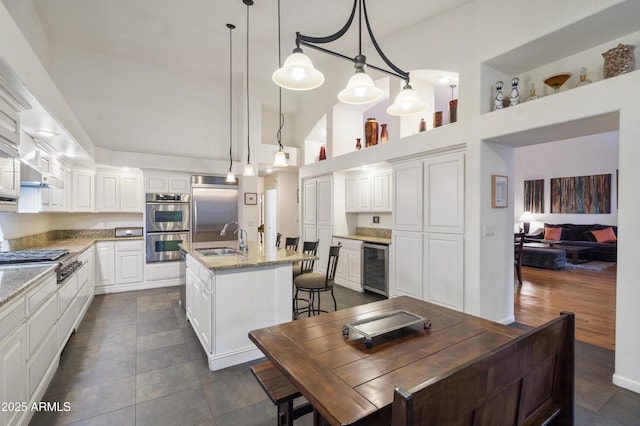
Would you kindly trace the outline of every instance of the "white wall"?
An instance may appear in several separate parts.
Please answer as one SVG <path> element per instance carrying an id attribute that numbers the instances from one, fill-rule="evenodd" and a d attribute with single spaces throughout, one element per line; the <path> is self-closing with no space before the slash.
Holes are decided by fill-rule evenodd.
<path id="1" fill-rule="evenodd" d="M 524 180 L 544 179 L 544 214 L 534 214 L 531 231 L 542 226 L 544 222 L 551 223 L 565 223 L 600 224 L 617 225 L 616 169 L 618 169 L 618 131 L 518 148 L 515 151 L 515 169 L 514 222 L 519 222 L 519 218 L 523 210 L 523 196 Z M 550 214 L 550 179 L 555 178 L 592 175 L 598 174 L 612 174 L 611 203 L 611 214 Z"/>

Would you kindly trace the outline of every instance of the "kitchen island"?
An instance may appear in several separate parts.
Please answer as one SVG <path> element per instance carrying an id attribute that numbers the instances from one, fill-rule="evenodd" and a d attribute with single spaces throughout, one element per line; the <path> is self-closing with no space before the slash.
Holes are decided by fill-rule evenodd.
<path id="1" fill-rule="evenodd" d="M 292 276 L 292 264 L 313 257 L 302 253 L 274 247 L 268 249 L 256 242 L 250 242 L 248 252 L 244 254 L 237 253 L 237 242 L 226 242 L 181 244 L 181 248 L 186 254 L 186 315 L 208 357 L 209 369 L 213 371 L 262 357 L 263 355 L 248 338 L 248 331 L 291 321 L 293 289 Z M 232 253 L 213 255 L 211 249 L 229 248 Z"/>

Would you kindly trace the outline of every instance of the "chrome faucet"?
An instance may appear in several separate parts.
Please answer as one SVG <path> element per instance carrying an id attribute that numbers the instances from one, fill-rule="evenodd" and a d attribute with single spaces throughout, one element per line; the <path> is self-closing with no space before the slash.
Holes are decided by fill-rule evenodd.
<path id="1" fill-rule="evenodd" d="M 234 232 L 238 234 L 238 249 L 245 254 L 248 250 L 248 243 L 246 239 L 247 237 L 246 231 L 243 230 L 237 221 L 231 221 L 233 222 L 226 223 L 220 233 L 221 237 L 226 235 L 227 227 L 230 225 L 235 224 L 237 228 Z M 242 235 L 244 232 L 244 240 Z"/>

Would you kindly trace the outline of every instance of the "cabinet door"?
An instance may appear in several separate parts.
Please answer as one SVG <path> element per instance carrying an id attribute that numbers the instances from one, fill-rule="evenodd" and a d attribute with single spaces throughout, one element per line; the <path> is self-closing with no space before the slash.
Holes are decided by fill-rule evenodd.
<path id="1" fill-rule="evenodd" d="M 350 176 L 345 179 L 346 191 L 346 203 L 345 208 L 346 212 L 358 212 L 358 180 L 357 176 Z"/>
<path id="2" fill-rule="evenodd" d="M 139 250 L 130 250 L 124 251 L 116 250 L 116 263 L 115 267 L 116 277 L 116 284 L 128 284 L 142 282 L 143 280 L 143 267 L 144 261 L 142 248 Z"/>
<path id="3" fill-rule="evenodd" d="M 362 284 L 362 275 L 361 271 L 362 267 L 361 251 L 345 250 L 345 254 L 344 259 L 339 259 L 338 265 L 340 264 L 340 260 L 344 260 L 347 265 L 347 275 L 346 279 L 351 282 L 360 285 Z"/>
<path id="4" fill-rule="evenodd" d="M 332 242 L 332 228 L 329 226 L 317 226 L 317 235 L 319 242 L 317 256 L 318 254 L 318 259 L 315 264 L 316 266 L 316 270 L 321 273 L 326 273 L 328 262 L 328 258 L 329 248 Z"/>
<path id="5" fill-rule="evenodd" d="M 392 174 L 391 170 L 385 170 L 387 171 L 380 172 L 373 175 L 371 181 L 371 211 L 378 212 L 390 212 L 392 208 L 391 196 L 392 192 L 391 190 Z"/>
<path id="6" fill-rule="evenodd" d="M 211 291 L 209 290 L 203 285 L 200 289 L 197 302 L 199 305 L 198 313 L 199 333 L 200 339 L 202 344 L 208 353 L 212 353 L 211 340 L 211 325 L 212 321 L 211 316 Z"/>
<path id="7" fill-rule="evenodd" d="M 463 278 L 464 264 L 463 235 L 425 233 L 424 238 L 424 252 L 425 256 L 424 277 L 424 300 L 462 311 L 463 307 Z"/>
<path id="8" fill-rule="evenodd" d="M 8 403 L 13 402 L 17 403 L 29 401 L 26 364 L 27 359 L 26 338 L 25 326 L 22 325 L 6 340 L 0 346 L 0 402 Z M 4 409 L 0 411 L 0 424 L 5 425 L 16 424 L 23 412 L 22 410 L 10 411 Z"/>
<path id="9" fill-rule="evenodd" d="M 119 201 L 120 197 L 119 176 L 115 174 L 96 174 L 95 178 L 96 186 L 96 201 L 95 206 L 97 212 L 115 212 L 120 210 L 120 205 Z"/>
<path id="10" fill-rule="evenodd" d="M 331 177 L 325 177 L 317 180 L 317 197 L 316 201 L 317 215 L 317 225 L 330 226 L 332 223 L 333 205 L 332 181 Z M 330 239 L 326 241 L 329 243 Z"/>
<path id="11" fill-rule="evenodd" d="M 143 195 L 141 189 L 141 179 L 139 176 L 131 175 L 120 176 L 120 211 L 125 212 L 143 212 Z"/>
<path id="12" fill-rule="evenodd" d="M 170 175 L 168 178 L 168 189 L 170 193 L 189 193 L 191 190 L 191 175 Z"/>
<path id="13" fill-rule="evenodd" d="M 98 242 L 96 245 L 97 260 L 96 277 L 96 286 L 108 286 L 115 285 L 115 246 L 114 242 Z"/>
<path id="14" fill-rule="evenodd" d="M 423 178 L 422 161 L 415 160 L 410 162 L 395 164 L 393 172 L 393 204 L 394 208 L 393 215 L 394 230 L 415 231 L 422 232 L 423 208 Z"/>
<path id="15" fill-rule="evenodd" d="M 193 316 L 193 309 L 195 301 L 195 280 L 197 279 L 194 272 L 191 268 L 186 268 L 185 286 L 185 298 L 186 296 L 185 305 L 186 312 L 191 320 Z"/>
<path id="16" fill-rule="evenodd" d="M 393 231 L 392 238 L 393 243 L 390 247 L 390 293 L 395 296 L 407 295 L 421 299 L 423 286 L 422 284 L 423 276 L 423 248 L 422 233 L 417 232 Z"/>
<path id="17" fill-rule="evenodd" d="M 370 176 L 366 175 L 360 175 L 358 178 L 358 212 L 367 212 L 371 210 L 371 181 Z"/>
<path id="18" fill-rule="evenodd" d="M 309 225 L 305 224 L 304 226 L 303 224 L 303 241 L 316 241 L 318 238 L 316 225 Z"/>
<path id="19" fill-rule="evenodd" d="M 437 232 L 462 234 L 464 230 L 464 155 L 460 153 L 424 159 L 424 194 L 425 198 L 424 209 L 424 224 L 426 232 Z"/>
<path id="20" fill-rule="evenodd" d="M 94 212 L 94 173 L 89 171 L 74 171 L 72 175 L 73 184 L 72 211 Z"/>
<path id="21" fill-rule="evenodd" d="M 316 224 L 317 206 L 317 191 L 316 180 L 312 179 L 313 180 L 305 180 L 303 184 L 303 223 L 308 224 Z"/>

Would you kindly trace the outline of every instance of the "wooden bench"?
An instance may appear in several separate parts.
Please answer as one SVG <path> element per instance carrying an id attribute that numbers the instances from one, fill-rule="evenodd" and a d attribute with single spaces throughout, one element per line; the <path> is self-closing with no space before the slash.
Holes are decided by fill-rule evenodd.
<path id="1" fill-rule="evenodd" d="M 296 388 L 282 373 L 278 368 L 273 365 L 271 361 L 266 361 L 259 364 L 253 365 L 250 369 L 253 374 L 276 407 L 277 411 L 277 425 L 293 425 L 293 421 L 301 416 L 311 412 L 314 408 L 308 403 L 302 404 L 294 408 L 294 400 L 302 396 Z"/>
<path id="2" fill-rule="evenodd" d="M 468 363 L 445 376 L 432 379 L 408 391 L 396 387 L 392 409 L 392 425 L 441 425 L 445 424 L 466 425 L 574 425 L 574 313 L 562 312 L 559 317 L 516 338 L 484 356 Z"/>

